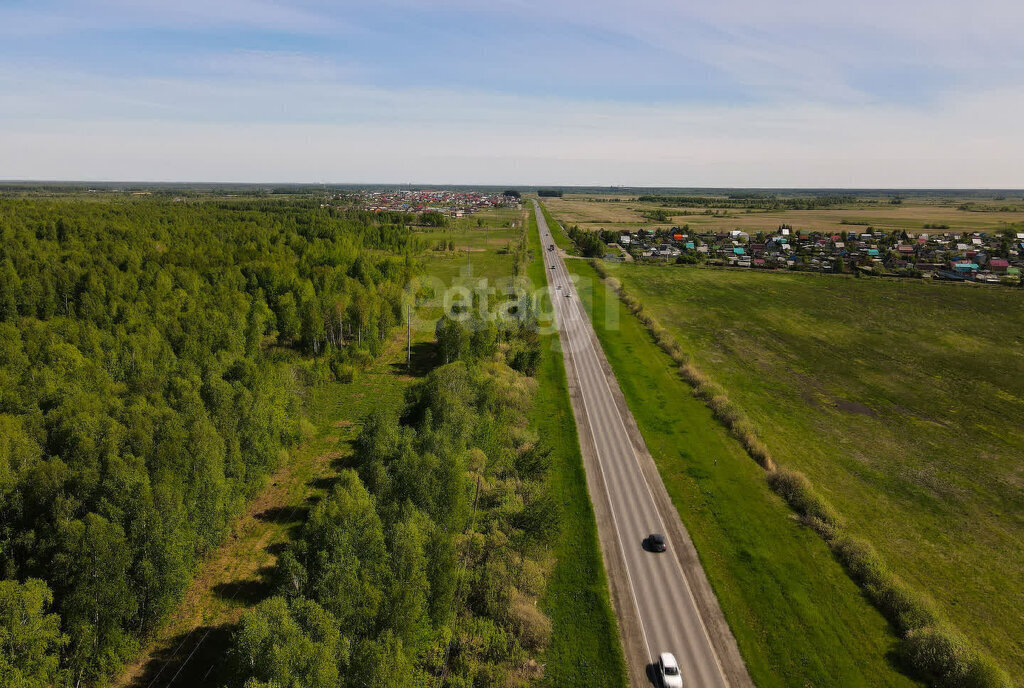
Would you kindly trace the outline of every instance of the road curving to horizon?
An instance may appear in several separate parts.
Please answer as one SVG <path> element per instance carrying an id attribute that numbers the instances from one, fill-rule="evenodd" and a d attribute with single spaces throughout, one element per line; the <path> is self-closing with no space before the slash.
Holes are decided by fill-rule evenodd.
<path id="1" fill-rule="evenodd" d="M 547 250 L 554 241 L 539 205 L 533 201 L 562 349 L 570 393 L 611 592 L 633 686 L 649 685 L 659 653 L 670 652 L 677 658 L 686 688 L 752 688 L 753 684 L 688 535 L 667 492 L 608 363 L 559 249 Z M 667 535 L 669 550 L 661 554 L 650 553 L 641 546 L 646 535 L 657 532 Z"/>

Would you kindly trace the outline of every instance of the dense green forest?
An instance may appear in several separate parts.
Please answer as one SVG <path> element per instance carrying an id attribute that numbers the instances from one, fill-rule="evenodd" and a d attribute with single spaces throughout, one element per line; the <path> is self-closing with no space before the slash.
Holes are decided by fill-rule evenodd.
<path id="1" fill-rule="evenodd" d="M 201 557 L 220 542 L 229 523 L 303 435 L 299 390 L 315 380 L 350 375 L 378 354 L 390 329 L 402 321 L 402 289 L 413 271 L 416 245 L 401 216 L 333 210 L 308 199 L 260 200 L 80 199 L 0 199 L 0 683 L 6 686 L 92 685 L 115 671 L 175 605 Z M 444 474 L 443 449 L 383 419 L 376 425 L 402 442 L 396 456 L 368 434 L 367 446 L 378 446 L 359 477 L 349 476 L 309 523 L 306 549 L 289 558 L 297 584 L 286 611 L 303 628 L 325 628 L 325 643 L 338 634 L 323 625 L 342 619 L 353 667 L 390 642 L 423 649 L 424 629 L 446 620 L 445 606 L 455 593 L 436 582 L 445 566 L 455 565 L 454 523 L 467 512 L 464 476 Z M 367 518 L 359 537 L 367 565 L 359 580 L 331 577 L 339 560 L 322 554 L 322 545 L 349 512 Z M 398 466 L 414 453 L 422 463 L 417 476 L 456 481 L 450 506 L 409 495 L 414 508 L 405 508 L 399 490 L 416 488 Z M 431 403 L 424 387 L 420 425 L 443 434 L 467 412 Z M 384 580 L 409 580 L 401 606 L 383 600 Z M 358 586 L 357 601 L 331 596 L 322 583 Z M 438 548 L 426 573 L 430 587 L 417 578 L 425 547 Z M 444 374 L 463 375 L 468 390 L 483 376 L 461 365 Z M 376 512 L 367 509 L 361 479 L 380 495 Z M 497 377 L 491 391 L 465 403 L 497 404 Z M 372 635 L 378 646 L 360 642 L 386 626 L 393 635 Z M 424 603 L 431 623 L 411 616 Z M 277 600 L 259 613 L 282 613 Z M 255 638 L 250 623 L 241 638 Z"/>
<path id="2" fill-rule="evenodd" d="M 233 651 L 235 686 L 256 687 L 445 685 L 449 686 L 522 685 L 544 674 L 532 658 L 547 645 L 552 625 L 536 604 L 550 570 L 550 542 L 558 528 L 558 507 L 545 485 L 551 456 L 526 426 L 536 383 L 531 376 L 541 353 L 530 300 L 511 296 L 507 302 L 481 303 L 479 295 L 438 322 L 436 339 L 445 361 L 409 390 L 405 409 L 379 408 L 368 418 L 358 438 L 351 468 L 341 474 L 330 495 L 316 504 L 297 543 L 281 556 L 275 571 L 278 593 L 243 617 Z"/>

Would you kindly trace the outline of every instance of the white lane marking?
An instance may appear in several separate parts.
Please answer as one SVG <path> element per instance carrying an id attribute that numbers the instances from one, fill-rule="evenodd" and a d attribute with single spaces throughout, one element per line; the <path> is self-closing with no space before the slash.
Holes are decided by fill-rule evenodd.
<path id="1" fill-rule="evenodd" d="M 599 358 L 593 344 L 593 340 L 589 333 L 585 333 L 588 345 L 595 356 L 600 373 L 600 377 L 613 403 L 615 415 L 619 422 L 645 486 L 653 504 L 657 505 L 652 490 L 641 465 L 635 447 L 630 439 L 623 420 L 605 374 Z M 677 557 L 673 556 L 676 568 L 684 584 L 703 633 L 713 657 L 719 669 L 719 674 L 726 686 L 730 686 L 722 665 L 707 629 L 684 571 Z M 659 509 L 655 505 L 655 512 L 663 530 L 667 531 Z M 575 301 L 581 318 L 586 316 L 578 297 Z"/>
<path id="2" fill-rule="evenodd" d="M 587 425 L 594 443 L 595 451 L 598 455 L 598 464 L 615 530 L 620 547 L 631 595 L 640 625 L 649 660 L 653 658 L 649 641 L 637 598 L 632 578 L 624 541 L 620 531 L 605 472 L 600 456 L 601 452 L 600 447 L 593 430 L 593 425 L 586 400 L 582 381 L 574 355 L 570 353 L 570 358 L 572 362 L 575 374 L 580 386 L 580 396 L 587 418 Z"/>
<path id="3" fill-rule="evenodd" d="M 606 376 L 600 363 L 600 359 L 594 347 L 593 340 L 589 332 L 584 332 L 587 343 L 593 354 L 600 370 L 598 377 L 600 377 L 609 395 L 609 399 L 613 401 L 614 414 L 618 421 L 629 446 L 635 462 L 651 500 L 655 504 L 653 492 L 642 468 L 635 447 L 630 439 L 623 420 L 611 389 Z M 711 639 L 688 581 L 677 556 L 673 556 L 675 567 L 678 572 L 690 599 L 711 653 L 718 667 L 720 677 L 726 686 L 730 685 L 726 676 L 724 670 L 713 643 Z M 586 317 L 589 322 L 589 318 L 583 309 L 581 302 L 577 294 L 576 298 L 571 299 L 576 307 L 577 312 L 581 320 Z M 655 508 L 655 512 L 659 522 L 663 530 L 667 531 L 659 509 Z M 563 260 L 560 261 L 562 269 L 568 274 L 568 270 Z M 567 279 L 572 285 L 572 289 L 575 293 L 575 284 L 571 279 Z M 641 625 L 643 630 L 643 620 L 641 617 Z M 619 535 L 620 543 L 621 545 L 621 535 Z M 609 494 L 609 502 L 612 500 Z M 627 564 L 627 576 L 629 573 Z M 591 428 L 591 433 L 593 437 L 593 431 Z M 608 488 L 606 482 L 606 493 Z M 573 359 L 574 365 L 575 368 L 575 359 Z M 646 643 L 646 632 L 644 632 L 645 636 Z M 650 652 L 649 645 L 647 650 Z M 579 377 L 577 368 L 577 377 Z M 604 475 L 602 466 L 602 475 Z M 632 588 L 632 579 L 630 583 Z"/>

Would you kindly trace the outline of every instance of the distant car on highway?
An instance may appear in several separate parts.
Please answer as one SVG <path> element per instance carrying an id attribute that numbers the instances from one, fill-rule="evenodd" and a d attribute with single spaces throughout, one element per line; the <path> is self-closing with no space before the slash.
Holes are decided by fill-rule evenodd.
<path id="1" fill-rule="evenodd" d="M 659 658 L 658 665 L 658 675 L 662 688 L 683 688 L 683 682 L 679 667 L 673 654 L 669 653 L 662 653 Z"/>
<path id="2" fill-rule="evenodd" d="M 652 552 L 665 552 L 667 549 L 666 539 L 662 534 L 654 533 L 650 533 L 644 541 L 644 548 Z"/>

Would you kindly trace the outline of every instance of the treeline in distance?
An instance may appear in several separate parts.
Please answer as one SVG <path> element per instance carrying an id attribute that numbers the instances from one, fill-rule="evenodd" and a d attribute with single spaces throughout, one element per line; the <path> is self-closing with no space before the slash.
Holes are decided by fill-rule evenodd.
<path id="1" fill-rule="evenodd" d="M 854 202 L 855 197 L 848 195 L 823 195 L 808 197 L 779 197 L 772 195 L 749 194 L 737 193 L 726 197 L 704 196 L 642 195 L 636 199 L 640 202 L 648 202 L 670 207 L 729 208 L 759 210 L 808 210 L 825 208 Z"/>

